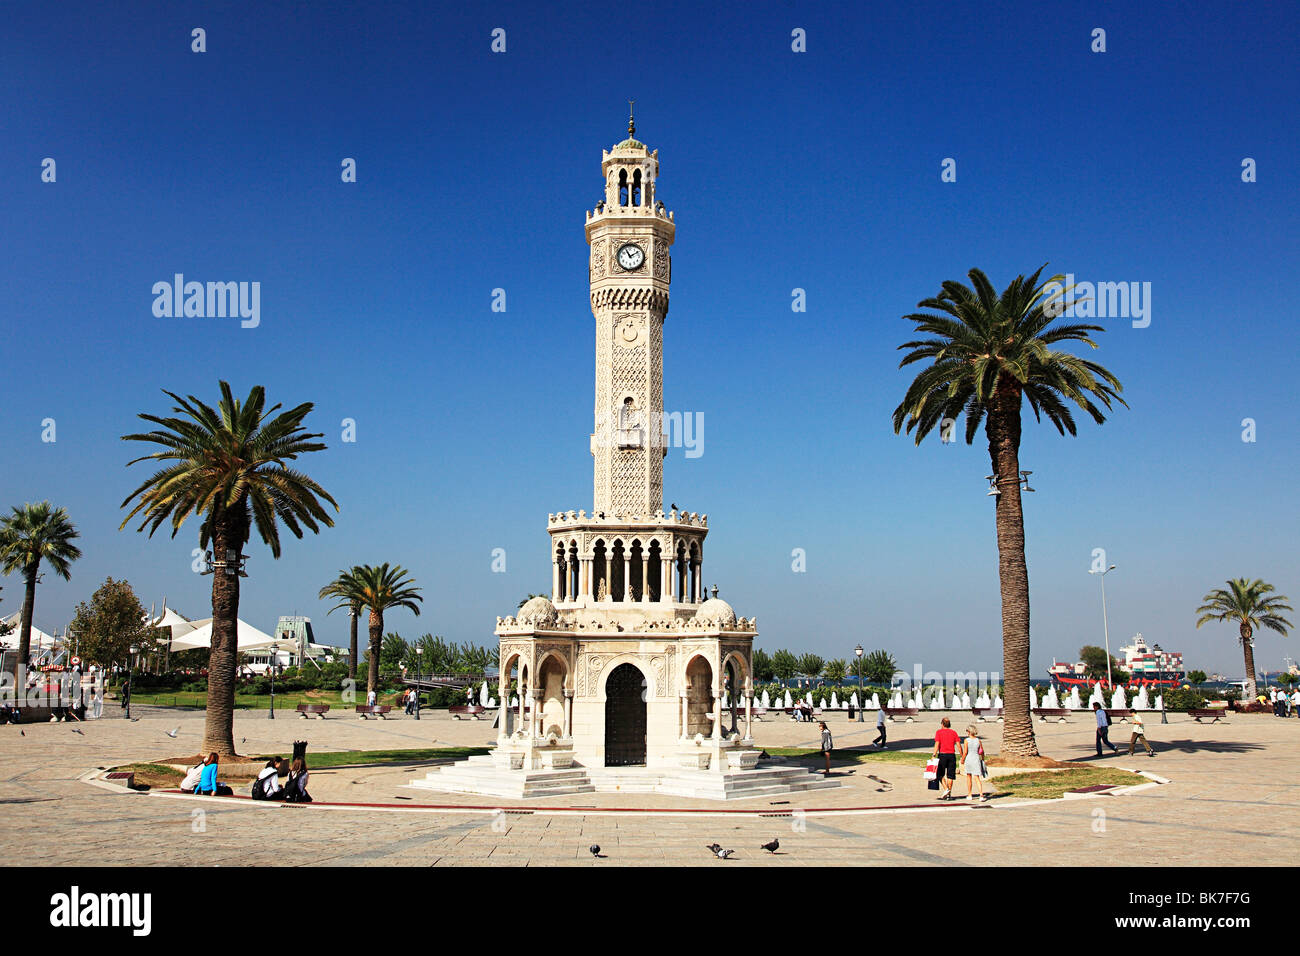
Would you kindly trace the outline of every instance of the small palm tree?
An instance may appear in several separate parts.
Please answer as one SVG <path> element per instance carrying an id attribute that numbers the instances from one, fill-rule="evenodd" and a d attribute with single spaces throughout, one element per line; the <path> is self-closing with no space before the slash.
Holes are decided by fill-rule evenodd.
<path id="1" fill-rule="evenodd" d="M 1017 276 L 1000 296 L 978 268 L 968 272 L 974 289 L 952 280 L 943 283 L 940 295 L 920 301 L 917 308 L 933 310 L 904 316 L 927 338 L 905 342 L 899 349 L 910 349 L 899 367 L 926 360 L 931 362 L 912 382 L 893 415 L 894 432 L 914 433 L 917 444 L 939 424 L 941 437 L 948 442 L 959 416 L 965 415 L 965 440 L 970 445 L 984 422 L 992 468 L 1001 588 L 1005 694 L 1003 753 L 1027 757 L 1038 756 L 1029 706 L 1029 596 L 1019 469 L 1022 403 L 1027 402 L 1038 420 L 1044 414 L 1060 433 L 1076 434 L 1076 423 L 1066 402 L 1072 402 L 1101 424 L 1106 418 L 1093 399 L 1109 410 L 1123 388 L 1117 378 L 1102 366 L 1052 347 L 1071 340 L 1097 348 L 1088 334 L 1102 327 L 1082 324 L 1051 325 L 1057 316 L 1078 303 L 1060 275 L 1039 284 L 1042 267 L 1030 277 Z"/>
<path id="2" fill-rule="evenodd" d="M 824 671 L 825 678 L 838 686 L 842 684 L 848 672 L 848 664 L 846 660 L 837 658 L 831 660 L 826 663 Z"/>
<path id="3" fill-rule="evenodd" d="M 401 567 L 385 563 L 379 566 L 362 565 L 340 575 L 340 580 L 348 591 L 357 595 L 362 605 L 369 609 L 368 631 L 369 635 L 367 690 L 376 690 L 378 685 L 380 657 L 382 645 L 385 612 L 393 608 L 406 608 L 418 616 L 420 612 L 419 602 L 423 600 L 413 580 L 406 576 L 410 573 Z"/>
<path id="4" fill-rule="evenodd" d="M 144 516 L 138 532 L 148 527 L 150 536 L 167 521 L 174 538 L 189 515 L 201 516 L 200 547 L 210 548 L 217 565 L 212 582 L 212 635 L 203 751 L 233 756 L 233 715 L 237 668 L 237 633 L 242 553 L 254 527 L 277 560 L 280 555 L 279 522 L 301 539 L 304 526 L 313 532 L 334 524 L 320 499 L 339 509 L 334 499 L 309 477 L 285 465 L 301 455 L 325 449 L 320 434 L 306 433 L 301 423 L 314 406 L 307 402 L 276 416 L 279 404 L 266 409 L 264 389 L 256 385 L 242 404 L 233 397 L 229 383 L 221 381 L 221 402 L 216 410 L 190 395 L 187 399 L 163 390 L 176 404 L 173 411 L 186 417 L 160 417 L 143 413 L 139 417 L 160 427 L 150 432 L 125 435 L 122 440 L 152 442 L 164 449 L 128 462 L 171 461 L 128 496 L 121 507 L 139 499 L 120 527 L 125 527 L 138 513 Z"/>
<path id="5" fill-rule="evenodd" d="M 34 504 L 28 503 L 21 508 L 13 507 L 12 514 L 0 519 L 0 570 L 6 575 L 19 572 L 24 576 L 25 594 L 21 613 L 18 652 L 14 670 L 15 688 L 23 688 L 25 680 L 25 671 L 30 653 L 30 641 L 39 568 L 43 561 L 64 580 L 70 579 L 70 563 L 81 557 L 81 551 L 71 542 L 80 536 L 64 509 L 53 507 L 49 501 Z"/>
<path id="6" fill-rule="evenodd" d="M 1259 579 L 1238 578 L 1226 581 L 1228 588 L 1215 589 L 1204 596 L 1203 605 L 1196 610 L 1201 616 L 1196 623 L 1197 628 L 1210 621 L 1236 621 L 1239 626 L 1239 639 L 1243 647 L 1245 667 L 1245 684 L 1243 700 L 1253 699 L 1257 693 L 1256 673 L 1253 652 L 1253 632 L 1262 627 L 1285 635 L 1293 625 L 1280 612 L 1292 610 L 1285 596 L 1274 594 L 1274 586 Z"/>
<path id="7" fill-rule="evenodd" d="M 350 620 L 350 636 L 348 672 L 349 679 L 355 682 L 358 656 L 358 622 L 361 611 L 364 605 L 360 593 L 350 582 L 355 582 L 355 578 L 348 578 L 349 572 L 341 571 L 336 579 L 320 589 L 318 597 L 322 599 L 335 598 L 341 602 L 328 610 L 327 614 L 342 608 L 348 608 Z M 359 569 L 355 565 L 352 570 L 353 575 Z"/>

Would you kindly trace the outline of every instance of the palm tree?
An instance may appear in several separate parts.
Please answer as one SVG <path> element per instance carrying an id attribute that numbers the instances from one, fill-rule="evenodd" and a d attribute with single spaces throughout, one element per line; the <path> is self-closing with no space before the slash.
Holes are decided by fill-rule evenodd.
<path id="1" fill-rule="evenodd" d="M 358 655 L 358 621 L 363 604 L 359 591 L 350 586 L 348 576 L 348 572 L 341 571 L 336 579 L 320 589 L 318 596 L 320 599 L 337 598 L 341 602 L 328 610 L 327 614 L 344 607 L 348 608 L 350 620 L 350 645 L 348 671 L 348 676 L 355 684 Z M 352 570 L 353 575 L 359 569 L 355 565 Z"/>
<path id="2" fill-rule="evenodd" d="M 315 533 L 333 523 L 321 500 L 339 509 L 333 498 L 308 476 L 285 465 L 304 454 L 325 449 L 320 434 L 307 433 L 301 424 L 314 405 L 308 402 L 276 415 L 281 405 L 265 408 L 264 388 L 255 385 L 243 403 L 234 398 L 228 383 L 222 380 L 220 406 L 215 410 L 192 395 L 185 399 L 163 390 L 176 404 L 172 411 L 186 417 L 162 417 L 141 413 L 139 417 L 160 427 L 150 432 L 124 435 L 123 440 L 153 442 L 164 450 L 129 461 L 172 461 L 140 485 L 122 504 L 124 508 L 138 496 L 139 500 L 121 525 L 125 527 L 138 513 L 144 516 L 138 532 L 148 527 L 150 537 L 165 522 L 170 522 L 173 539 L 189 515 L 201 516 L 200 546 L 210 549 L 214 570 L 212 588 L 212 635 L 203 750 L 233 756 L 233 715 L 237 662 L 237 632 L 242 554 L 254 526 L 277 560 L 280 556 L 279 521 L 297 538 L 303 537 L 303 526 Z"/>
<path id="3" fill-rule="evenodd" d="M 1280 612 L 1293 610 L 1289 605 L 1285 596 L 1273 594 L 1275 587 L 1259 579 L 1251 581 L 1244 578 L 1227 580 L 1228 588 L 1211 590 L 1203 599 L 1204 603 L 1196 612 L 1201 615 L 1196 624 L 1197 628 L 1210 621 L 1235 621 L 1239 623 L 1239 639 L 1243 647 L 1245 667 L 1245 685 L 1242 702 L 1253 699 L 1257 695 L 1256 675 L 1253 651 L 1253 632 L 1260 627 L 1268 628 L 1285 636 L 1292 625 Z"/>
<path id="4" fill-rule="evenodd" d="M 384 613 L 391 608 L 407 608 L 417 616 L 421 613 L 418 605 L 423 599 L 406 569 L 385 563 L 379 566 L 358 566 L 340 576 L 340 580 L 348 590 L 358 596 L 362 605 L 369 609 L 369 642 L 367 690 L 376 690 L 379 676 L 379 662 L 383 639 Z"/>
<path id="5" fill-rule="evenodd" d="M 26 668 L 30 652 L 30 640 L 39 567 L 43 560 L 57 574 L 66 580 L 70 579 L 70 563 L 81 557 L 81 551 L 71 542 L 80 536 L 64 509 L 53 507 L 49 501 L 12 508 L 12 514 L 0 520 L 0 570 L 6 575 L 21 571 L 25 582 L 25 595 L 21 613 L 18 651 L 14 669 L 15 689 L 24 687 Z"/>
<path id="6" fill-rule="evenodd" d="M 848 664 L 846 660 L 837 658 L 831 660 L 826 663 L 824 671 L 824 675 L 827 680 L 832 682 L 837 686 L 841 685 L 848 672 Z"/>
<path id="7" fill-rule="evenodd" d="M 1029 598 L 1019 468 L 1022 402 L 1027 402 L 1039 421 L 1044 414 L 1061 434 L 1077 432 L 1067 401 L 1075 404 L 1100 424 L 1106 419 L 1093 397 L 1108 411 L 1113 401 L 1123 404 L 1120 381 L 1104 367 L 1053 347 L 1059 342 L 1076 341 L 1097 348 L 1088 334 L 1102 327 L 1084 324 L 1051 325 L 1059 314 L 1078 303 L 1060 275 L 1040 285 L 1041 268 L 1027 279 L 1019 275 L 1000 296 L 978 268 L 968 273 L 974 289 L 955 281 L 945 281 L 938 296 L 921 301 L 917 308 L 933 310 L 904 316 L 929 338 L 905 342 L 899 349 L 910 349 L 899 367 L 928 359 L 932 363 L 914 379 L 892 417 L 896 435 L 905 427 L 918 444 L 939 424 L 945 441 L 960 415 L 965 414 L 965 440 L 971 445 L 983 421 L 992 465 L 1001 591 L 1005 694 L 1003 751 L 1014 756 L 1038 756 L 1029 707 Z"/>

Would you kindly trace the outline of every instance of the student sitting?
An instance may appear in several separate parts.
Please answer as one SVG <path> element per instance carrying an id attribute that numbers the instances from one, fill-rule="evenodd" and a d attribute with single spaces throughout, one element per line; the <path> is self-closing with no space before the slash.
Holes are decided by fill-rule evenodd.
<path id="1" fill-rule="evenodd" d="M 292 762 L 284 789 L 285 794 L 284 801 L 290 803 L 308 803 L 313 802 L 306 788 L 309 776 L 304 757 L 296 757 Z"/>
<path id="2" fill-rule="evenodd" d="M 284 800 L 286 791 L 279 785 L 280 765 L 279 757 L 275 757 L 268 761 L 265 768 L 260 772 L 252 787 L 251 798 L 257 800 Z"/>
<path id="3" fill-rule="evenodd" d="M 195 794 L 207 794 L 225 796 L 231 795 L 233 792 L 229 786 L 223 785 L 217 781 L 218 765 L 218 753 L 212 752 L 205 760 L 199 782 L 195 789 Z"/>
<path id="4" fill-rule="evenodd" d="M 185 793 L 193 793 L 200 782 L 201 777 L 205 764 L 201 762 L 189 769 L 180 784 L 180 790 Z"/>

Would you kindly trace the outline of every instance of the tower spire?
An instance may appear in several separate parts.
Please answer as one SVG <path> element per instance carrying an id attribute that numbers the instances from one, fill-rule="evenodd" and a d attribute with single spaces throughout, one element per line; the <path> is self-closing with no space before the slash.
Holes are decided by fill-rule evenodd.
<path id="1" fill-rule="evenodd" d="M 634 116 L 633 108 L 635 100 L 633 99 L 629 99 L 629 115 L 628 134 L 629 138 L 634 138 L 635 133 Z"/>

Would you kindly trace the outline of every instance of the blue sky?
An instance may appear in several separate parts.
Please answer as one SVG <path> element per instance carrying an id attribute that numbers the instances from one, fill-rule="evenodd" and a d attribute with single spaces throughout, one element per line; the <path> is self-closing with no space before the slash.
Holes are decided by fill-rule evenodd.
<path id="1" fill-rule="evenodd" d="M 121 501 L 147 474 L 120 436 L 138 428 L 137 412 L 168 410 L 163 388 L 215 400 L 223 377 L 241 394 L 260 382 L 273 401 L 317 403 L 309 421 L 331 447 L 301 464 L 341 502 L 335 528 L 287 546 L 279 562 L 254 542 L 240 616 L 267 630 L 282 613 L 310 614 L 321 638 L 343 644 L 348 621 L 314 597 L 341 566 L 388 561 L 406 565 L 426 591 L 424 615 L 391 614 L 390 629 L 482 642 L 522 595 L 549 587 L 546 512 L 591 507 L 592 319 L 587 302 L 584 214 L 601 196 L 600 152 L 625 136 L 627 98 L 636 98 L 638 137 L 660 151 L 659 195 L 676 214 L 672 305 L 665 328 L 666 410 L 704 413 L 704 455 L 668 457 L 665 497 L 711 516 L 705 576 L 741 613 L 759 618 L 760 644 L 848 657 L 854 644 L 888 648 L 907 669 L 1001 669 L 997 563 L 986 444 L 914 447 L 889 421 L 911 375 L 896 366 L 914 304 L 977 265 L 999 286 L 1045 262 L 1082 280 L 1151 282 L 1151 325 L 1107 318 L 1096 358 L 1122 378 L 1130 408 L 1070 439 L 1027 421 L 1021 455 L 1038 492 L 1026 498 L 1034 673 L 1102 637 L 1092 549 L 1106 548 L 1112 648 L 1139 631 L 1207 671 L 1242 669 L 1232 627 L 1193 628 L 1199 597 L 1231 576 L 1261 576 L 1299 598 L 1293 367 L 1298 335 L 1286 303 L 1297 264 L 1296 9 L 1289 5 L 1029 4 L 923 7 L 801 3 L 662 4 L 617 15 L 610 4 L 351 5 L 150 3 L 8 6 L 0 36 L 0 274 L 5 358 L 0 505 L 47 498 L 67 508 L 84 537 L 71 582 L 44 578 L 35 623 L 55 630 L 107 575 L 128 578 L 146 605 L 163 599 L 192 618 L 208 616 L 209 580 L 190 572 L 197 525 L 173 539 L 119 530 Z M 192 279 L 260 281 L 262 321 L 153 317 L 151 286 L 180 272 Z M 1295 641 L 1263 634 L 1256 661 L 1276 669 Z M 22 582 L 7 579 L 0 613 L 17 610 Z M 342 158 L 357 159 L 358 182 L 340 182 Z M 342 419 L 356 419 L 357 442 L 339 442 Z M 207 52 L 190 52 L 192 28 L 206 29 Z M 807 312 L 791 312 L 791 289 L 806 289 Z M 507 573 L 491 573 L 493 548 L 506 549 Z M 1106 53 L 1089 51 L 1094 27 L 1106 29 Z M 56 159 L 57 182 L 40 182 L 44 157 Z M 491 312 L 492 289 L 507 290 L 507 312 Z M 1243 158 L 1257 161 L 1258 182 L 1242 183 Z M 506 29 L 506 53 L 489 51 L 495 27 Z M 806 549 L 807 572 L 791 571 L 792 549 Z M 957 182 L 940 182 L 946 157 L 957 160 Z M 807 53 L 791 51 L 793 29 L 807 31 Z M 1242 419 L 1256 420 L 1257 441 L 1242 442 Z M 56 420 L 57 441 L 41 442 L 45 418 Z"/>

